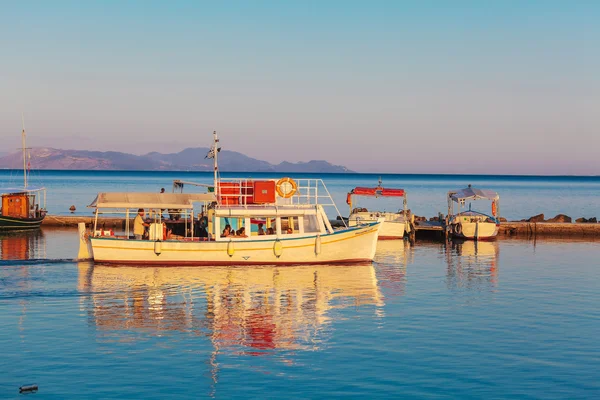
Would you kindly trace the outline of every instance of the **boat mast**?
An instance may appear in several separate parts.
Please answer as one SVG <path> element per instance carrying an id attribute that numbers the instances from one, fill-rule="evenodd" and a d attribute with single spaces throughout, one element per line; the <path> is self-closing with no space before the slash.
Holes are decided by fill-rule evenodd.
<path id="1" fill-rule="evenodd" d="M 27 180 L 26 159 L 26 134 L 25 132 L 24 117 L 22 113 L 22 142 L 23 162 L 24 182 L 24 189 L 28 188 L 27 187 Z"/>
<path id="2" fill-rule="evenodd" d="M 219 153 L 218 142 L 219 142 L 216 131 L 213 131 L 213 141 L 214 139 L 213 145 L 212 152 L 213 150 L 214 172 L 214 192 L 216 199 L 217 197 L 218 200 L 219 196 L 218 190 L 219 192 L 218 183 L 218 151 Z"/>

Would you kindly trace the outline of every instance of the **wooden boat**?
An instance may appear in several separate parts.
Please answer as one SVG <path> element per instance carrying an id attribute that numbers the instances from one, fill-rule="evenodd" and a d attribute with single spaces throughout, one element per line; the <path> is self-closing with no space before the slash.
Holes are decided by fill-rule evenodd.
<path id="1" fill-rule="evenodd" d="M 91 234 L 81 227 L 80 258 L 93 258 L 95 262 L 125 264 L 166 265 L 254 265 L 360 263 L 371 262 L 374 258 L 381 221 L 335 230 L 331 226 L 324 207 L 336 207 L 323 181 L 319 179 L 302 179 L 294 180 L 290 178 L 257 180 L 241 179 L 221 179 L 218 174 L 216 132 L 211 154 L 215 161 L 214 192 L 200 193 L 100 193 L 90 206 L 96 209 L 96 224 Z M 129 221 L 130 210 L 147 209 L 152 216 L 147 240 L 131 240 Z M 123 233 L 99 230 L 97 222 L 99 213 L 112 212 L 125 210 L 127 224 Z M 179 234 L 169 234 L 168 225 L 179 228 Z M 236 231 L 237 235 L 221 234 L 228 227 Z M 202 223 L 205 235 L 196 236 Z M 165 220 L 164 212 L 171 216 Z M 195 206 L 201 204 L 196 214 Z"/>
<path id="2" fill-rule="evenodd" d="M 461 238 L 478 240 L 489 239 L 496 237 L 499 226 L 499 220 L 497 216 L 499 212 L 499 194 L 490 190 L 485 190 L 472 188 L 470 184 L 467 188 L 456 191 L 452 191 L 448 192 L 448 229 L 452 236 Z M 471 202 L 468 210 L 460 212 L 466 201 L 487 200 L 491 201 L 491 215 L 471 209 Z M 454 203 L 458 203 L 459 212 L 454 213 Z"/>
<path id="3" fill-rule="evenodd" d="M 28 186 L 29 164 L 28 160 L 29 156 L 26 145 L 26 138 L 25 129 L 23 126 L 22 135 L 23 167 L 23 187 L 8 187 L 0 188 L 1 205 L 0 214 L 0 230 L 5 231 L 35 229 L 39 228 L 46 214 L 46 190 L 42 187 L 32 187 Z"/>
<path id="4" fill-rule="evenodd" d="M 348 226 L 357 226 L 363 223 L 371 223 L 376 221 L 380 218 L 384 219 L 379 236 L 379 240 L 399 239 L 403 239 L 406 232 L 410 232 L 410 218 L 408 214 L 406 193 L 404 189 L 398 189 L 382 188 L 382 183 L 380 178 L 378 186 L 373 188 L 367 187 L 356 187 L 347 194 L 347 203 L 350 208 L 350 214 L 348 218 Z M 384 197 L 398 197 L 403 199 L 403 209 L 397 212 L 369 210 L 363 207 L 354 207 L 356 204 L 355 198 L 360 196 L 373 197 L 377 198 Z"/>

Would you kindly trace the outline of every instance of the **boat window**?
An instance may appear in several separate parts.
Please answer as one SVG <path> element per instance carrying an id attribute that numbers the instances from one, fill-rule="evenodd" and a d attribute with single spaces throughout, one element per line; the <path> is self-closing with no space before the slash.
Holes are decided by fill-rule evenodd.
<path id="1" fill-rule="evenodd" d="M 281 220 L 281 229 L 283 234 L 299 233 L 299 224 L 297 215 L 292 217 L 282 217 Z"/>
<path id="2" fill-rule="evenodd" d="M 263 217 L 257 216 L 259 217 L 254 217 L 250 219 L 251 225 L 249 233 L 247 231 L 247 235 L 252 236 L 260 236 L 269 234 L 269 228 L 271 228 L 274 233 L 276 229 L 276 218 Z"/>
<path id="3" fill-rule="evenodd" d="M 315 215 L 306 215 L 304 216 L 303 217 L 304 229 L 304 233 L 319 233 L 320 229 L 317 220 L 317 216 Z"/>
<path id="4" fill-rule="evenodd" d="M 220 217 L 220 226 L 221 232 L 219 232 L 220 237 L 224 237 L 224 233 L 226 228 L 229 228 L 228 232 L 225 236 L 235 236 L 238 231 L 243 227 L 245 232 L 248 229 L 244 227 L 244 218 L 238 218 Z"/>

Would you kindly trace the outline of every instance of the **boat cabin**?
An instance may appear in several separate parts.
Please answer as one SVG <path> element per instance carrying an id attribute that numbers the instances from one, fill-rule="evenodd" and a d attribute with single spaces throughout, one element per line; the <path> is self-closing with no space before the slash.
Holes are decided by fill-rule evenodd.
<path id="1" fill-rule="evenodd" d="M 311 236 L 335 232 L 323 207 L 334 205 L 333 200 L 320 179 L 300 179 L 296 181 L 286 178 L 278 180 L 260 180 L 234 179 L 219 181 L 215 193 L 214 189 L 207 193 L 100 193 L 88 207 L 96 208 L 94 236 L 114 235 L 114 233 L 98 225 L 98 216 L 105 213 L 116 214 L 125 214 L 125 231 L 122 238 L 130 238 L 134 232 L 131 222 L 140 209 L 144 209 L 144 220 L 149 226 L 148 240 L 206 240 L 223 241 L 251 239 L 256 240 L 271 240 L 275 237 L 279 238 Z"/>
<path id="2" fill-rule="evenodd" d="M 6 193 L 1 196 L 2 202 L 1 215 L 4 216 L 16 218 L 38 218 L 40 213 L 39 205 L 36 201 L 36 195 L 29 192 L 17 192 L 15 193 Z"/>

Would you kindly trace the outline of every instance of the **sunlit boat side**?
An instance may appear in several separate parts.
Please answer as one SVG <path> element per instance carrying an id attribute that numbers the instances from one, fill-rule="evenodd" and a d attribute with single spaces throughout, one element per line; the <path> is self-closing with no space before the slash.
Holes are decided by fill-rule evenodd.
<path id="1" fill-rule="evenodd" d="M 220 179 L 217 165 L 218 141 L 215 133 L 211 155 L 215 160 L 214 192 L 202 193 L 99 193 L 90 207 L 95 208 L 96 222 L 91 235 L 80 226 L 80 258 L 89 258 L 102 263 L 154 265 L 254 265 L 364 263 L 373 261 L 381 221 L 333 230 L 325 211 L 327 206 L 337 209 L 322 179 L 299 179 L 283 178 L 278 180 Z M 129 222 L 131 209 L 136 213 L 139 207 L 152 215 L 148 240 L 131 239 Z M 107 232 L 97 227 L 98 214 L 108 212 L 125 212 L 127 224 L 123 233 Z M 178 235 L 167 235 L 167 224 L 178 225 L 182 228 Z M 206 235 L 198 238 L 196 227 L 206 220 Z M 177 216 L 175 221 L 166 221 L 162 214 L 166 211 Z M 220 234 L 227 226 L 239 232 L 235 235 Z M 196 214 L 195 205 L 202 204 Z"/>

